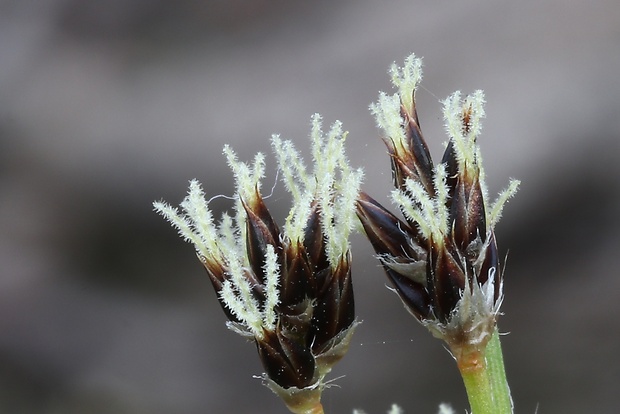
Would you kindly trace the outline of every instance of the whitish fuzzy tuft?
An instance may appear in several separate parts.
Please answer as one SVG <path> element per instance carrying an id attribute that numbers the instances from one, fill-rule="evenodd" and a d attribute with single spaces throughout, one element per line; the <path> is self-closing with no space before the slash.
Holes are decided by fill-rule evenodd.
<path id="1" fill-rule="evenodd" d="M 469 95 L 462 101 L 460 91 L 455 92 L 443 102 L 444 108 L 444 117 L 446 130 L 453 143 L 459 167 L 459 171 L 468 171 L 470 176 L 478 173 L 477 168 L 481 168 L 481 160 L 478 159 L 479 151 L 476 140 L 481 131 L 482 127 L 481 119 L 485 116 L 484 105 L 484 94 L 481 90 L 477 90 L 473 94 Z"/>
<path id="2" fill-rule="evenodd" d="M 390 74 L 393 85 L 397 88 L 404 108 L 409 111 L 414 108 L 414 95 L 422 79 L 422 60 L 414 55 L 416 54 L 410 54 L 405 60 L 404 66 L 401 68 L 394 62 L 390 68 Z"/>
<path id="3" fill-rule="evenodd" d="M 352 169 L 346 157 L 344 144 L 346 136 L 339 121 L 335 122 L 326 135 L 322 129 L 322 117 L 316 113 L 312 118 L 311 134 L 312 150 L 314 164 L 312 174 L 308 173 L 298 153 L 290 141 L 285 141 L 276 135 L 272 137 L 272 144 L 285 185 L 293 197 L 293 206 L 287 218 L 284 230 L 286 237 L 294 241 L 302 240 L 313 202 L 318 203 L 318 210 L 321 217 L 322 230 L 325 236 L 326 250 L 331 265 L 335 268 L 349 249 L 348 238 L 356 223 L 355 204 L 363 175 L 362 171 Z"/>

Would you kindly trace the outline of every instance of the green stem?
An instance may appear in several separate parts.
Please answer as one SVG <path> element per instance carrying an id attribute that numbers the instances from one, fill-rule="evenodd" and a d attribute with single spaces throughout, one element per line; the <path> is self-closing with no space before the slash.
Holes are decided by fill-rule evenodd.
<path id="1" fill-rule="evenodd" d="M 498 332 L 496 327 L 494 332 L 485 349 L 468 351 L 464 350 L 457 362 L 464 382 L 469 401 L 472 414 L 511 414 L 513 410 L 509 387 L 506 378 L 500 341 Z"/>
<path id="2" fill-rule="evenodd" d="M 486 353 L 487 367 L 492 384 L 492 387 L 497 405 L 498 409 L 503 410 L 499 412 L 513 413 L 513 405 L 510 390 L 506 376 L 502 350 L 498 331 L 496 326 L 495 331 L 487 347 Z"/>

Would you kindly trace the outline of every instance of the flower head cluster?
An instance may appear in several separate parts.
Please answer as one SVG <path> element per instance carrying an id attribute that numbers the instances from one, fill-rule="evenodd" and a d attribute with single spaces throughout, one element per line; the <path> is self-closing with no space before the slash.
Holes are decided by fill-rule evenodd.
<path id="1" fill-rule="evenodd" d="M 362 175 L 361 170 L 351 170 L 344 152 L 345 135 L 339 122 L 335 123 L 327 134 L 322 133 L 320 115 L 312 118 L 312 143 L 314 171 L 308 172 L 292 143 L 273 136 L 272 144 L 285 185 L 293 199 L 293 205 L 282 229 L 275 223 L 260 193 L 261 179 L 264 175 L 264 156 L 258 153 L 252 165 L 238 161 L 234 152 L 227 146 L 224 151 L 235 177 L 237 190 L 234 218 L 225 214 L 217 226 L 199 183 L 191 180 L 188 194 L 181 204 L 182 211 L 162 202 L 154 203 L 155 209 L 167 218 L 186 240 L 193 243 L 217 293 L 219 301 L 229 320 L 229 328 L 254 340 L 266 374 L 265 379 L 268 386 L 285 400 L 291 411 L 301 413 L 312 412 L 314 406 L 320 406 L 320 395 L 325 383 L 324 377 L 345 353 L 356 323 L 351 277 L 351 259 L 348 238 L 356 222 L 355 206 Z"/>
<path id="2" fill-rule="evenodd" d="M 463 99 L 458 91 L 443 101 L 445 124 L 449 139 L 442 161 L 434 166 L 420 128 L 415 103 L 415 92 L 421 80 L 421 60 L 411 55 L 400 69 L 395 63 L 390 70 L 393 85 L 399 90 L 395 95 L 380 94 L 378 102 L 370 106 L 378 125 L 383 131 L 391 161 L 394 185 L 392 199 L 404 216 L 404 221 L 398 218 L 365 193 L 358 202 L 358 215 L 392 285 L 408 310 L 437 336 L 445 340 L 453 350 L 463 344 L 485 346 L 493 330 L 502 300 L 502 274 L 494 230 L 505 202 L 516 192 L 518 181 L 512 181 L 493 203 L 489 203 L 479 147 L 476 141 L 481 131 L 481 120 L 484 116 L 484 94 L 479 90 Z"/>

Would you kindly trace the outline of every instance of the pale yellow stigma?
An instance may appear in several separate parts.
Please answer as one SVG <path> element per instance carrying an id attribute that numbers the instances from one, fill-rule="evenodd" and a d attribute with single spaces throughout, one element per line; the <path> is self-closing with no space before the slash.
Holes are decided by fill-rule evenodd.
<path id="1" fill-rule="evenodd" d="M 327 256 L 331 266 L 336 267 L 349 248 L 348 238 L 356 223 L 355 204 L 359 191 L 363 174 L 361 169 L 354 170 L 350 166 L 345 154 L 345 144 L 346 135 L 340 122 L 336 121 L 325 135 L 322 129 L 322 117 L 316 113 L 312 118 L 311 137 L 314 166 L 312 174 L 308 173 L 291 141 L 284 141 L 278 136 L 273 136 L 272 143 L 286 187 L 293 196 L 293 205 L 287 218 L 284 230 L 286 237 L 293 241 L 302 241 L 305 234 L 305 228 L 311 212 L 312 202 L 318 203 L 318 211 L 321 216 L 322 229 L 325 239 Z"/>

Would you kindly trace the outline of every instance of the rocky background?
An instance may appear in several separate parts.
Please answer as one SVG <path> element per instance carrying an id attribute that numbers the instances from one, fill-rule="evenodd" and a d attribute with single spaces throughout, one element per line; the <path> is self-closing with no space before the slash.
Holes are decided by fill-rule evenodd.
<path id="1" fill-rule="evenodd" d="M 352 164 L 366 167 L 365 190 L 386 203 L 390 179 L 388 158 L 367 106 L 381 90 L 392 93 L 386 69 L 412 52 L 424 57 L 425 77 L 417 98 L 422 127 L 437 160 L 445 140 L 439 101 L 458 88 L 466 93 L 482 87 L 487 95 L 487 118 L 481 140 L 491 195 L 503 188 L 511 176 L 523 180 L 519 195 L 509 203 L 497 231 L 501 250 L 509 253 L 501 327 L 509 380 L 518 413 L 601 413 L 618 411 L 620 328 L 620 218 L 620 4 L 616 0 L 578 1 L 544 0 L 535 2 L 370 0 L 328 1 L 207 0 L 203 1 L 113 0 L 104 2 L 68 0 L 0 1 L 0 413 L 109 414 L 286 413 L 283 404 L 253 376 L 262 373 L 253 345 L 227 330 L 209 281 L 192 251 L 151 208 L 151 201 L 162 198 L 176 204 L 183 198 L 189 178 L 199 178 L 210 195 L 233 193 L 233 180 L 220 150 L 228 142 L 247 160 L 257 151 L 270 152 L 268 139 L 273 132 L 296 141 L 307 155 L 310 114 L 321 112 L 327 125 L 339 118 L 350 133 L 347 143 Z M 362 235 L 353 238 L 357 314 L 362 321 L 349 354 L 332 372 L 338 386 L 324 392 L 325 413 L 350 413 L 354 407 L 381 414 L 395 401 L 409 413 L 434 413 L 439 402 L 448 401 L 461 413 L 468 406 L 454 363 L 446 350 L 406 313 L 396 296 L 383 286 L 387 282 Z M 289 203 L 280 183 L 267 203 L 283 219 Z M 230 208 L 230 202 L 220 198 L 212 204 L 217 211 Z M 264 188 L 272 187 L 276 173 L 271 167 Z"/>

